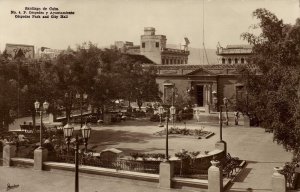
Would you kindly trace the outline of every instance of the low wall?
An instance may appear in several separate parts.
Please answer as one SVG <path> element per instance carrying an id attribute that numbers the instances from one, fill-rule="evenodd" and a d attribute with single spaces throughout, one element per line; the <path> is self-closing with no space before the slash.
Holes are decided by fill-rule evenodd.
<path id="1" fill-rule="evenodd" d="M 117 178 L 125 179 L 131 181 L 131 182 L 138 181 L 144 182 L 158 186 L 159 182 L 159 174 L 152 174 L 126 171 L 111 169 L 96 167 L 79 165 L 79 173 L 91 174 L 97 176 L 107 176 Z M 208 180 L 195 179 L 181 178 L 174 177 L 172 180 L 173 184 L 173 188 L 181 189 L 186 190 L 194 190 L 206 192 L 208 185 Z M 66 163 L 48 162 L 44 162 L 44 167 L 46 171 L 75 171 L 75 165 Z M 18 167 L 25 167 L 32 168 L 34 163 L 33 159 L 19 158 L 11 158 L 12 165 Z M 228 185 L 229 180 L 223 179 L 224 186 Z"/>

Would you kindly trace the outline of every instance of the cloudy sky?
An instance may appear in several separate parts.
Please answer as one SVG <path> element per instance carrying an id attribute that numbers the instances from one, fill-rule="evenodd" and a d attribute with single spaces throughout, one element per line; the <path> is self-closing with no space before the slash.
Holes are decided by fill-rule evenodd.
<path id="1" fill-rule="evenodd" d="M 143 32 L 144 27 L 155 27 L 157 34 L 161 34 L 166 35 L 169 44 L 178 44 L 183 43 L 183 38 L 188 37 L 191 43 L 190 47 L 202 48 L 203 0 L 84 0 L 7 0 L 0 0 L 0 51 L 4 49 L 6 43 L 28 44 L 37 47 L 44 46 L 59 49 L 65 49 L 69 45 L 74 48 L 78 44 L 88 41 L 95 43 L 100 47 L 112 44 L 117 40 L 130 41 L 139 44 L 140 36 Z M 299 0 L 204 0 L 204 14 L 205 44 L 207 48 L 215 48 L 218 41 L 223 45 L 232 44 L 240 44 L 245 43 L 240 38 L 240 34 L 249 30 L 249 26 L 258 22 L 251 15 L 256 8 L 265 8 L 276 14 L 278 18 L 283 19 L 285 23 L 295 23 L 296 18 L 300 16 Z M 62 11 L 74 11 L 76 15 L 70 15 L 68 19 L 16 19 L 11 13 L 12 10 L 19 11 L 23 11 L 25 7 L 55 7 Z"/>

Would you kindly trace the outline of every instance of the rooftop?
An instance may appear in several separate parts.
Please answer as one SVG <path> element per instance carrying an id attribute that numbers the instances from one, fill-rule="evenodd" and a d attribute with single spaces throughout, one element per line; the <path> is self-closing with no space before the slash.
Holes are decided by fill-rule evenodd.
<path id="1" fill-rule="evenodd" d="M 217 55 L 232 54 L 251 54 L 252 52 L 252 47 L 254 46 L 250 45 L 227 45 L 226 48 L 220 47 L 218 47 L 217 51 Z"/>

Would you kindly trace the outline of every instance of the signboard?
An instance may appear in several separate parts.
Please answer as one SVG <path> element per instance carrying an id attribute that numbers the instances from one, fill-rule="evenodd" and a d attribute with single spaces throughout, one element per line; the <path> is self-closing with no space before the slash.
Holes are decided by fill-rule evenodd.
<path id="1" fill-rule="evenodd" d="M 32 45 L 15 44 L 14 44 L 6 44 L 6 48 L 5 49 L 7 54 L 11 55 L 12 58 L 16 58 L 14 57 L 18 54 L 23 54 L 25 58 L 32 58 L 33 60 L 34 56 L 34 46 Z"/>

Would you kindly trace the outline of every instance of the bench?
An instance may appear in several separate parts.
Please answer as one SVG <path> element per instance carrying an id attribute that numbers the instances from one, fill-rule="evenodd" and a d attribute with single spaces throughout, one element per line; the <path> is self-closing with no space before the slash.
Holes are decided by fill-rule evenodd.
<path id="1" fill-rule="evenodd" d="M 21 131 L 22 131 L 26 133 L 33 133 L 35 130 L 33 126 L 32 125 L 28 125 L 25 124 L 21 125 L 20 124 Z"/>
<path id="2" fill-rule="evenodd" d="M 265 128 L 265 132 L 272 133 L 273 133 L 273 129 L 267 128 Z"/>
<path id="3" fill-rule="evenodd" d="M 238 157 L 232 157 L 229 152 L 223 161 L 221 165 L 222 165 L 223 173 L 225 176 L 229 178 L 229 177 L 233 175 L 233 170 L 236 174 L 237 171 L 237 168 L 240 168 L 241 164 L 241 163 Z"/>

